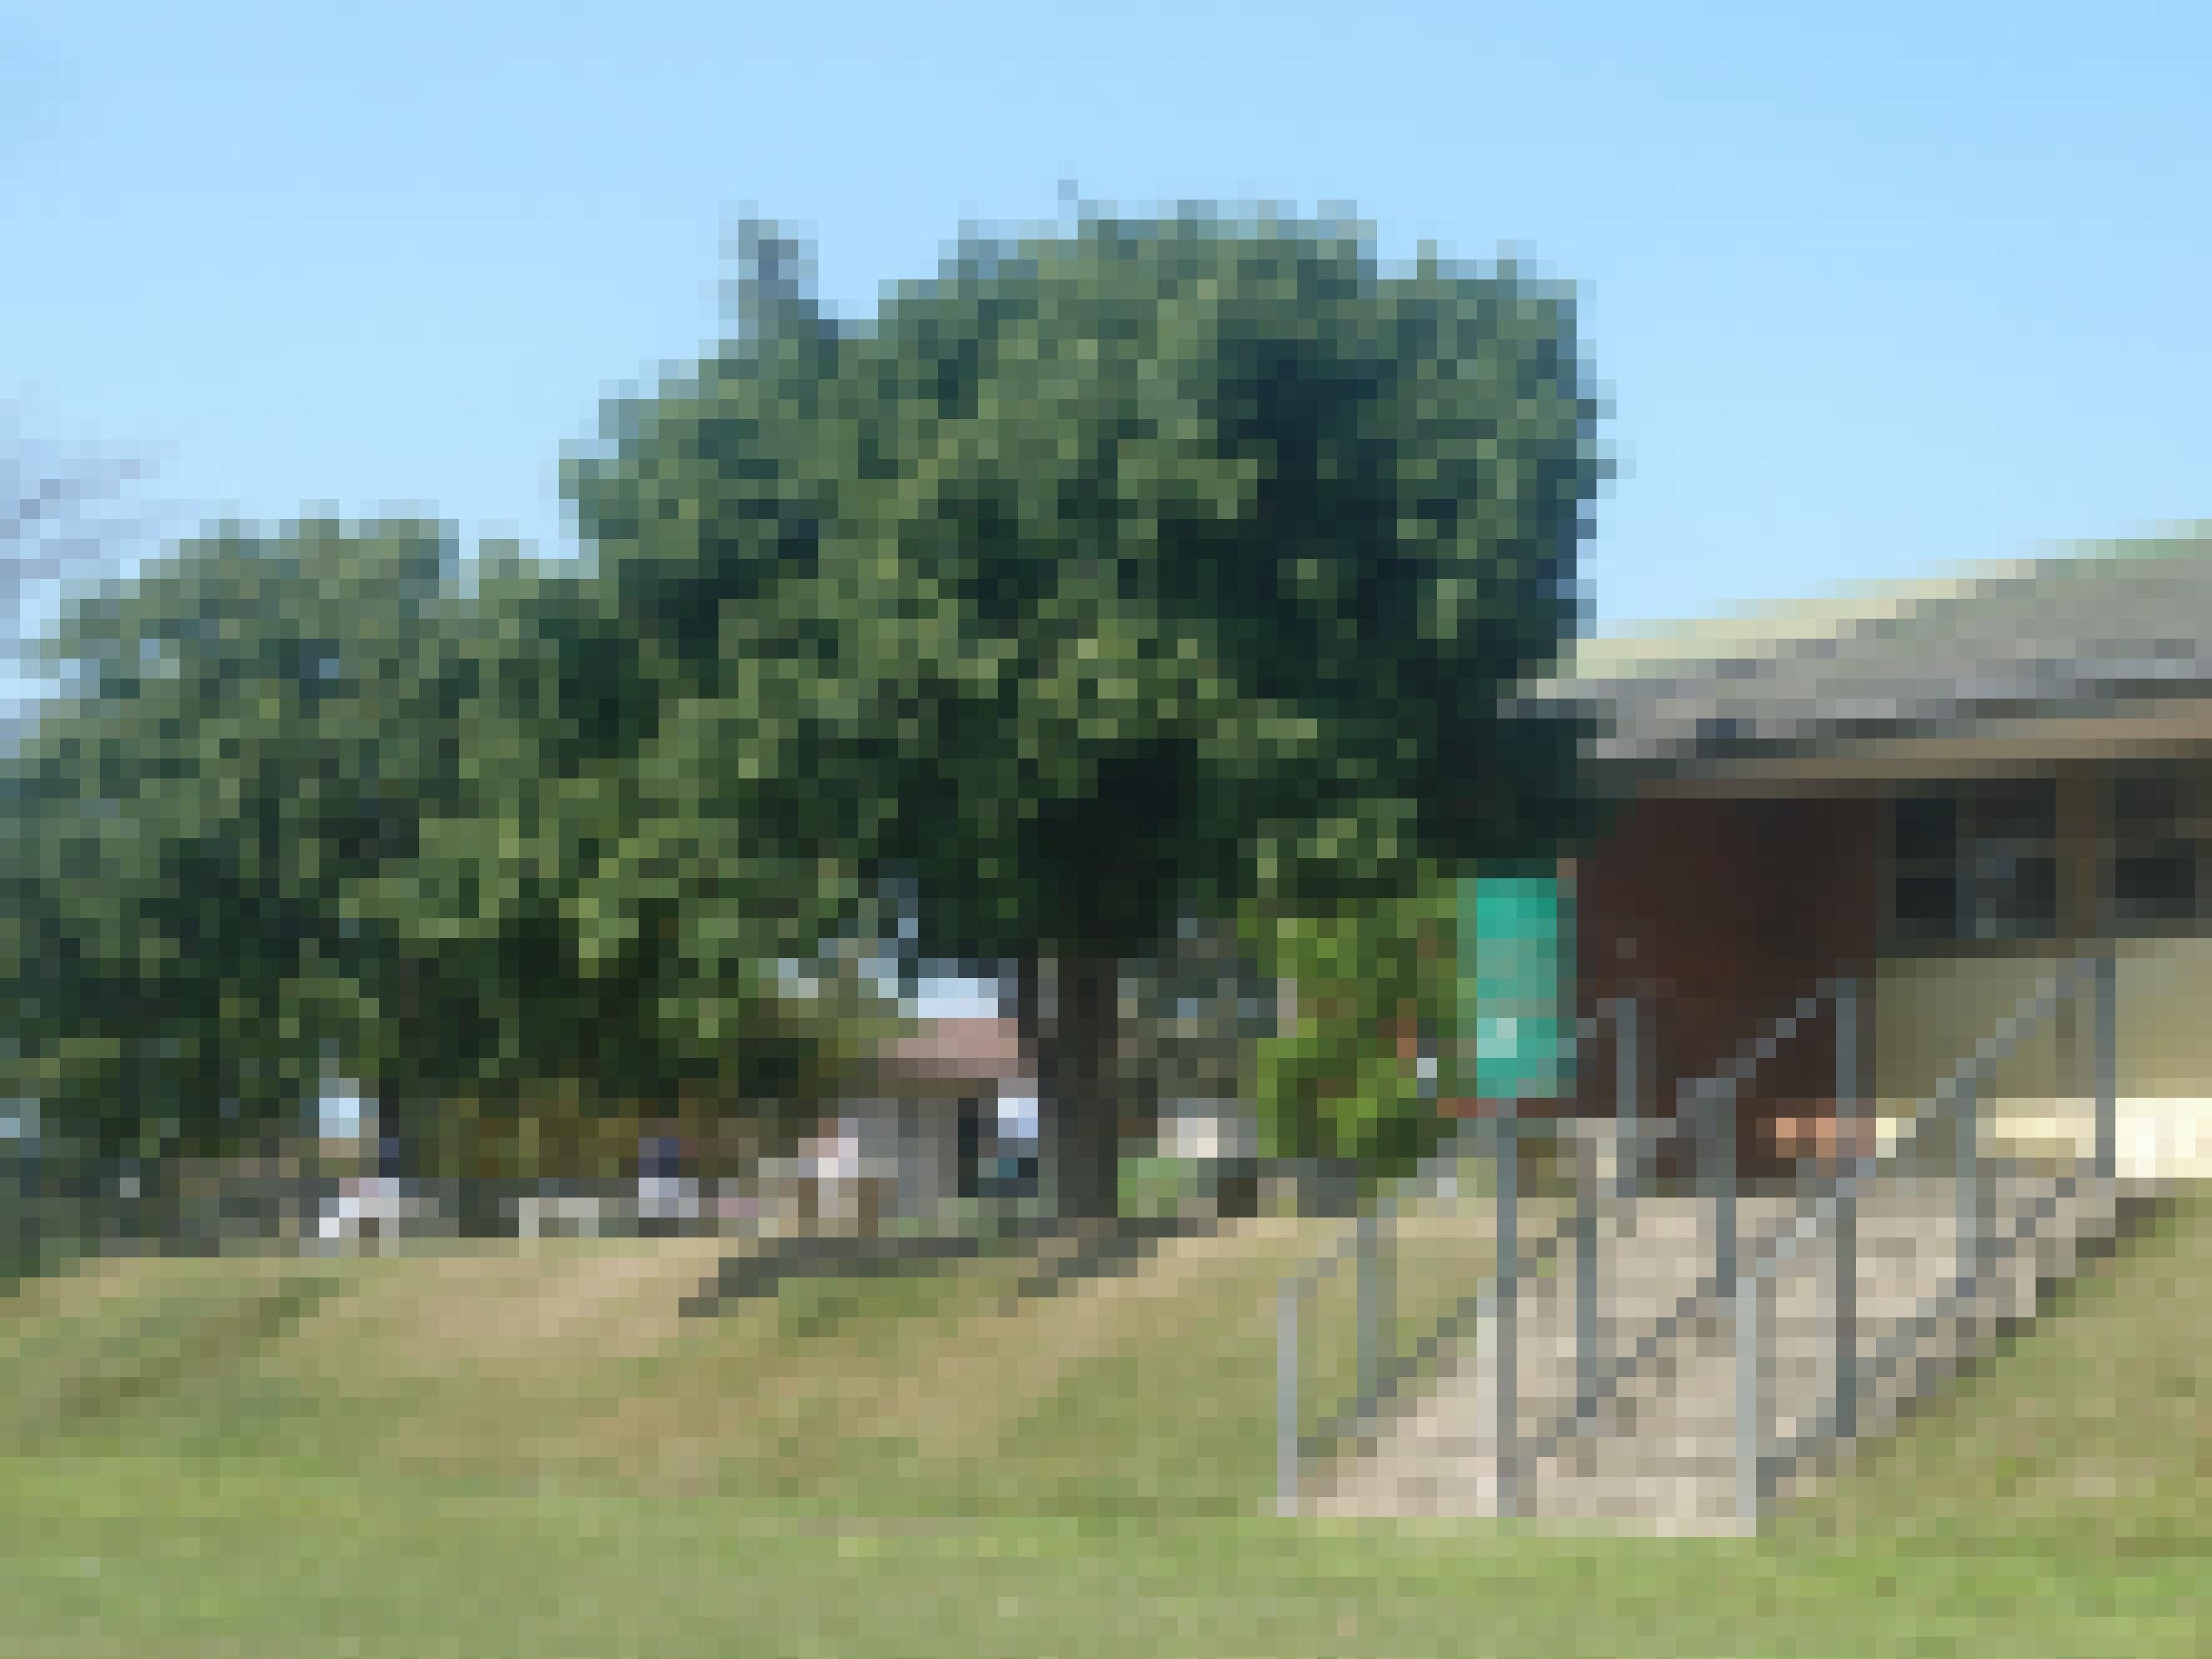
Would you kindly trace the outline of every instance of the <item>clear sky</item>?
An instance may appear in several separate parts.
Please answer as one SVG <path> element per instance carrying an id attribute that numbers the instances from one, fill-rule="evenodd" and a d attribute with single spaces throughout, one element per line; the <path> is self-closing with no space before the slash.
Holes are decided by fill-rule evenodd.
<path id="1" fill-rule="evenodd" d="M 725 233 L 749 206 L 813 235 L 824 297 L 842 315 L 871 313 L 882 283 L 926 275 L 964 221 L 1004 228 L 1054 217 L 1062 183 L 1125 210 L 1186 199 L 1353 205 L 1396 257 L 1425 240 L 1471 260 L 1510 247 L 1581 289 L 1587 349 L 1614 403 L 1607 437 L 1621 466 L 1585 565 L 1603 629 L 2212 515 L 2211 6 L 2197 3 L 1502 4 L 907 3 L 566 5 L 380 0 L 368 6 L 52 1 L 0 9 L 0 398 L 24 434 L 157 464 L 132 509 L 173 534 L 215 514 L 430 508 L 475 535 L 515 532 L 547 551 L 568 543 L 555 481 L 562 448 L 592 434 L 599 399 L 699 355 L 720 327 Z"/>
<path id="2" fill-rule="evenodd" d="M 872 312 L 882 283 L 924 275 L 964 220 L 1000 228 L 1053 218 L 1063 179 L 1090 199 L 1133 210 L 1182 198 L 1353 204 L 1395 256 L 1426 238 L 1470 260 L 1512 246 L 1582 289 L 1587 348 L 1614 402 L 1608 436 L 1624 471 L 1602 509 L 1586 568 L 1601 628 L 2127 532 L 2212 515 L 2211 8 L 2200 3 L 1499 4 L 824 4 L 192 3 L 76 1 L 0 9 L 0 391 L 27 431 L 151 458 L 160 471 L 143 496 L 173 532 L 210 514 L 429 507 L 472 534 L 515 532 L 549 551 L 568 540 L 554 480 L 562 447 L 591 434 L 599 398 L 698 354 L 718 331 L 726 228 L 749 205 L 815 237 L 824 296 L 844 315 Z"/>

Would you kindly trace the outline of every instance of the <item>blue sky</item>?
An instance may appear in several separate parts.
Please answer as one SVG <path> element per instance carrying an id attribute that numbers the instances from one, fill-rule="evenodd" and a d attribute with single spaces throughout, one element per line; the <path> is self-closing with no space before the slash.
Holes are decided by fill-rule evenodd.
<path id="1" fill-rule="evenodd" d="M 1583 288 L 1587 347 L 1612 396 L 1621 477 L 1602 509 L 1586 568 L 1603 628 L 2211 515 L 2212 223 L 2206 217 L 2212 9 L 2193 4 L 1530 5 L 826 5 L 133 4 L 76 0 L 0 11 L 0 392 L 27 430 L 157 461 L 143 501 L 173 532 L 208 514 L 430 507 L 473 534 L 514 532 L 547 549 L 566 538 L 554 477 L 562 447 L 591 434 L 599 398 L 697 354 L 718 328 L 726 228 L 749 204 L 815 236 L 824 295 L 844 314 L 872 311 L 881 283 L 926 274 L 963 220 L 1001 227 L 1052 217 L 1063 178 L 1090 198 L 1133 209 L 1180 198 L 1354 204 L 1394 255 L 1427 238 L 1469 259 L 1511 246 Z"/>
<path id="2" fill-rule="evenodd" d="M 964 221 L 1001 227 L 1053 217 L 1062 183 L 1127 210 L 1182 199 L 1353 204 L 1396 257 L 1425 239 L 1474 260 L 1510 246 L 1582 289 L 1587 348 L 1614 402 L 1607 437 L 1621 466 L 1584 567 L 1601 629 L 2212 516 L 2212 222 L 2207 217 L 2212 9 L 2196 4 L 1443 5 L 702 5 L 70 3 L 0 11 L 0 398 L 24 433 L 158 464 L 133 508 L 172 534 L 213 515 L 431 508 L 475 534 L 515 533 L 550 551 L 568 539 L 554 480 L 562 449 L 592 434 L 599 400 L 697 356 L 719 330 L 726 231 L 750 205 L 815 237 L 824 296 L 843 315 L 870 313 L 883 283 L 926 274 Z"/>

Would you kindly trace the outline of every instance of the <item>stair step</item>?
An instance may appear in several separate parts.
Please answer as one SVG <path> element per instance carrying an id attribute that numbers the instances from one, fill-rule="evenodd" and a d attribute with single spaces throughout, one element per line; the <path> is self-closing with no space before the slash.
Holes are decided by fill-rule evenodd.
<path id="1" fill-rule="evenodd" d="M 1598 1230 L 1598 1293 L 1602 1351 L 1637 1355 L 1637 1362 L 1589 1401 L 1578 1400 L 1572 1249 L 1564 1245 L 1555 1272 L 1522 1284 L 1515 1304 L 1519 1511 L 1539 1519 L 1673 1533 L 1737 1529 L 1736 1316 L 1732 1300 L 1709 1284 L 1712 1235 L 1710 1206 L 1695 1199 L 1658 1198 L 1613 1204 Z M 1984 1188 L 1985 1271 L 1970 1305 L 1954 1302 L 1958 1189 L 1946 1176 L 1894 1176 L 1874 1184 L 1857 1205 L 1857 1267 L 1861 1433 L 1878 1432 L 2007 1319 L 2032 1316 L 2040 1286 L 2078 1272 L 2086 1249 L 2110 1238 L 2117 1219 L 2109 1184 L 2006 1170 Z M 1480 1330 L 1449 1346 L 1425 1393 L 1399 1403 L 1316 1482 L 1314 1508 L 1333 1514 L 1495 1516 L 1501 1508 L 1492 1331 Z M 1832 1440 L 1833 1253 L 1830 1239 L 1807 1241 L 1775 1266 L 1763 1294 L 1765 1438 L 1771 1462 L 1786 1474 Z M 1738 1202 L 1744 1261 L 1792 1219 L 1791 1200 L 1764 1194 Z"/>

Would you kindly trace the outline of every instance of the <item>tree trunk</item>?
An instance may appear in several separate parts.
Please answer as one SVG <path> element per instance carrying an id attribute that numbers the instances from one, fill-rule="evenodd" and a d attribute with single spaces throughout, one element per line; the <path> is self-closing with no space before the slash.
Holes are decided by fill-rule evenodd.
<path id="1" fill-rule="evenodd" d="M 1060 1219 L 1078 1222 L 1107 1221 L 1117 1216 L 1121 1116 L 1114 1059 L 1118 1017 L 1118 963 L 1103 955 L 1070 955 L 1052 964 L 1024 963 L 1016 1000 L 1024 1043 L 1036 1057 L 1041 1170 Z"/>

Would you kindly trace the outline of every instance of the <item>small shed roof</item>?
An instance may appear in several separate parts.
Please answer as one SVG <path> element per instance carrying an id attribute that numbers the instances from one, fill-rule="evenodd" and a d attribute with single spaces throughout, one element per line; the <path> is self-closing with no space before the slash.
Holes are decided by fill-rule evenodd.
<path id="1" fill-rule="evenodd" d="M 1008 1018 L 982 1016 L 935 1018 L 920 1023 L 917 1028 L 890 1041 L 878 1062 L 886 1075 L 908 1081 L 952 1083 L 1007 1083 L 1027 1077 L 1028 1066 L 1016 1021 Z"/>

